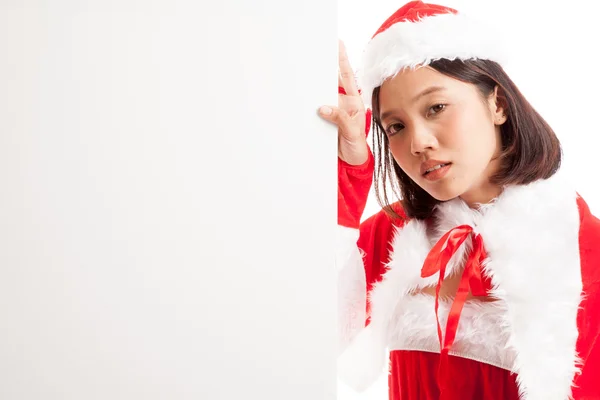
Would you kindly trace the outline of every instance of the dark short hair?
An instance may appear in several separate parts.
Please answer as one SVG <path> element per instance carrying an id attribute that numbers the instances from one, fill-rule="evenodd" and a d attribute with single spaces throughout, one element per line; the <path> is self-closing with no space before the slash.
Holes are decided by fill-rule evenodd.
<path id="1" fill-rule="evenodd" d="M 498 85 L 499 100 L 504 103 L 507 116 L 506 122 L 500 126 L 502 147 L 499 170 L 491 179 L 492 183 L 500 185 L 524 185 L 540 179 L 547 179 L 556 173 L 560 167 L 562 153 L 560 143 L 554 132 L 548 124 L 525 98 L 500 65 L 493 61 L 476 59 L 466 60 L 458 60 L 438 59 L 428 65 L 441 73 L 464 82 L 473 84 L 478 88 L 483 99 L 487 99 Z M 372 98 L 373 110 L 373 149 L 377 156 L 374 184 L 377 201 L 387 214 L 394 218 L 414 218 L 424 220 L 432 216 L 435 206 L 440 203 L 405 174 L 393 158 L 389 147 L 388 138 L 383 129 L 380 118 L 379 96 L 380 86 L 373 90 Z M 390 201 L 388 194 L 388 186 L 400 200 L 400 207 Z"/>

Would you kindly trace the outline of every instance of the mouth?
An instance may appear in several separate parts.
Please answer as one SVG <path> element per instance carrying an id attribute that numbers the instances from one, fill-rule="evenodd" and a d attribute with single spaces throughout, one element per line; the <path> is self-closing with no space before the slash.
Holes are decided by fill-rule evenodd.
<path id="1" fill-rule="evenodd" d="M 425 171 L 422 176 L 426 176 L 438 170 L 447 166 L 451 165 L 451 163 L 447 162 L 449 163 L 440 163 L 433 166 L 425 170 Z"/>

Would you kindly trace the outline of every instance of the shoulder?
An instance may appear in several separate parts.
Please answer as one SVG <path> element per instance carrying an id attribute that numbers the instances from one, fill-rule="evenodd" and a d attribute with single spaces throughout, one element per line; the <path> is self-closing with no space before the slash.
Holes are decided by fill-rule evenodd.
<path id="1" fill-rule="evenodd" d="M 379 259 L 383 260 L 387 258 L 392 249 L 390 244 L 396 231 L 404 226 L 409 220 L 399 201 L 391 205 L 392 209 L 401 217 L 399 218 L 391 215 L 383 209 L 363 221 L 360 226 L 360 234 L 358 242 L 358 246 L 365 252 L 367 256 L 375 256 Z"/>
<path id="2" fill-rule="evenodd" d="M 577 203 L 579 211 L 580 217 L 580 227 L 581 231 L 587 235 L 591 239 L 600 239 L 600 221 L 591 211 L 586 201 L 582 197 L 578 195 L 577 198 Z"/>
<path id="3" fill-rule="evenodd" d="M 584 199 L 578 195 L 577 201 L 580 217 L 579 243 L 582 268 L 582 276 L 584 284 L 591 284 L 595 283 L 600 284 L 600 219 L 593 215 Z M 593 286 L 598 287 L 598 285 Z"/>
<path id="4" fill-rule="evenodd" d="M 410 220 L 407 216 L 400 202 L 396 202 L 391 205 L 392 210 L 399 215 L 399 218 L 391 215 L 392 214 L 383 209 L 364 220 L 360 225 L 361 237 L 380 236 L 385 236 L 402 227 Z"/>
<path id="5" fill-rule="evenodd" d="M 409 221 L 400 203 L 395 203 L 391 206 L 395 212 L 401 216 L 401 218 L 394 217 L 388 213 L 383 209 L 363 221 L 360 225 L 360 235 L 357 244 L 363 255 L 368 289 L 369 291 L 375 282 L 379 281 L 387 269 L 387 264 L 393 250 L 392 241 L 397 230 L 401 228 Z"/>

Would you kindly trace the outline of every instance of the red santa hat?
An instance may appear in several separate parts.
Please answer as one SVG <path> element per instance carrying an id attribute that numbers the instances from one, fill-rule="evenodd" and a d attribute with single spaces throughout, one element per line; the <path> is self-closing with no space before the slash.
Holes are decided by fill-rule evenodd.
<path id="1" fill-rule="evenodd" d="M 420 65 L 426 65 L 437 59 L 488 59 L 504 65 L 506 59 L 501 36 L 490 25 L 445 6 L 425 3 L 421 1 L 411 1 L 403 6 L 388 18 L 372 37 L 364 52 L 362 67 L 358 72 L 359 82 L 365 103 L 370 106 L 373 89 L 379 86 L 387 79 L 392 77 L 405 68 L 414 68 Z"/>

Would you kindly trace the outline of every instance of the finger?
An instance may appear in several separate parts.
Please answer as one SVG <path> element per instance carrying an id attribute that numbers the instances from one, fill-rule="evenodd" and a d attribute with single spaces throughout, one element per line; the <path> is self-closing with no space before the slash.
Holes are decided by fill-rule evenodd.
<path id="1" fill-rule="evenodd" d="M 339 82 L 342 82 L 339 86 L 343 87 L 348 95 L 358 96 L 359 94 L 355 79 L 354 73 L 350 64 L 343 41 L 339 40 L 339 67 L 340 71 L 339 76 Z"/>
<path id="2" fill-rule="evenodd" d="M 336 107 L 328 106 L 324 106 L 319 109 L 319 113 L 324 119 L 337 125 L 340 130 L 345 133 L 345 137 L 351 137 L 352 133 L 355 129 L 355 124 L 352 117 L 350 117 L 348 113 L 341 109 Z"/>
<path id="3" fill-rule="evenodd" d="M 336 110 L 336 107 L 328 106 L 321 106 L 318 111 L 319 115 L 325 119 L 329 121 L 333 122 L 334 118 L 334 114 Z"/>

